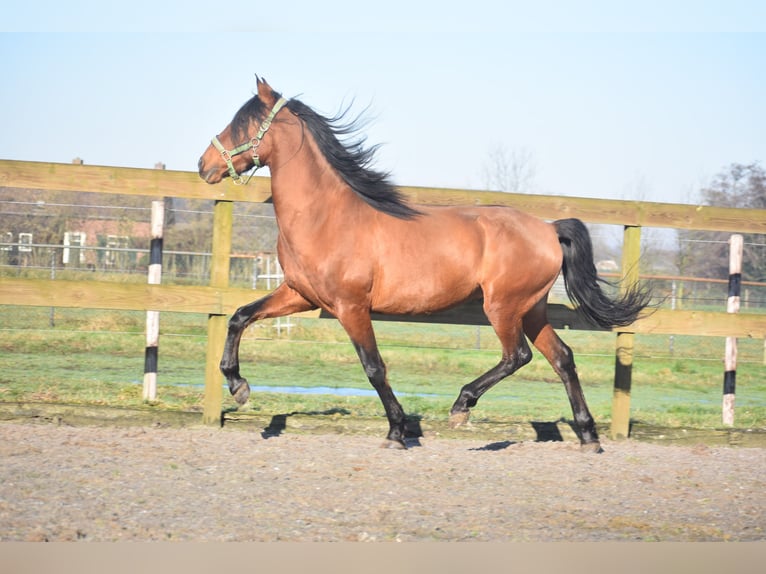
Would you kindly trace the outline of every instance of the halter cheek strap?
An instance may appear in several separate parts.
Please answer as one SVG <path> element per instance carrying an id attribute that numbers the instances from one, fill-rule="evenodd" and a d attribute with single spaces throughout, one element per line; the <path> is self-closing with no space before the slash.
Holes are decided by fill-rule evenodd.
<path id="1" fill-rule="evenodd" d="M 261 141 L 270 127 L 274 118 L 281 108 L 285 106 L 287 100 L 282 97 L 277 102 L 261 124 L 256 136 L 249 141 L 236 147 L 231 150 L 226 150 L 216 135 L 212 140 L 212 144 L 220 153 L 227 166 L 229 174 L 233 181 L 237 185 L 249 182 L 250 177 L 245 182 L 233 166 L 233 158 L 238 155 L 252 149 L 252 153 L 254 164 L 253 172 L 262 166 L 257 151 Z"/>

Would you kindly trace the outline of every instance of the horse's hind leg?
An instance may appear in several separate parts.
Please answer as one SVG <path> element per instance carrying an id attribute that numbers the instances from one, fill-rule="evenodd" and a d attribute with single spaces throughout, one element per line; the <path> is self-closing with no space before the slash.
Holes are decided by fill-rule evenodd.
<path id="1" fill-rule="evenodd" d="M 547 303 L 544 299 L 524 317 L 524 331 L 539 351 L 545 356 L 564 384 L 579 432 L 581 443 L 583 451 L 602 452 L 594 420 L 587 406 L 577 372 L 572 351 L 557 335 L 547 319 L 546 308 Z"/>
<path id="2" fill-rule="evenodd" d="M 532 358 L 532 354 L 519 324 L 509 326 L 499 325 L 493 322 L 494 327 L 503 346 L 503 357 L 497 365 L 473 381 L 462 388 L 450 412 L 450 425 L 454 428 L 467 422 L 470 415 L 470 408 L 476 405 L 480 397 L 496 384 L 529 362 Z"/>
<path id="3" fill-rule="evenodd" d="M 283 284 L 273 292 L 265 297 L 241 307 L 233 314 L 229 321 L 226 341 L 219 368 L 227 380 L 230 392 L 238 404 L 244 404 L 251 393 L 246 379 L 242 378 L 239 371 L 239 348 L 242 335 L 247 327 L 256 320 L 285 316 L 293 313 L 310 310 L 316 307 L 287 285 Z"/>

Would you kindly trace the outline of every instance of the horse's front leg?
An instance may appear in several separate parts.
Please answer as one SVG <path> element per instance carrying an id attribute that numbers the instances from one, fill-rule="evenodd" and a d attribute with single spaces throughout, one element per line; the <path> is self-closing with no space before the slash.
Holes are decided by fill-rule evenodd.
<path id="1" fill-rule="evenodd" d="M 381 446 L 389 448 L 405 449 L 405 415 L 403 410 L 387 380 L 386 368 L 378 349 L 368 309 L 352 307 L 336 311 L 337 317 L 349 335 L 367 376 L 371 384 L 377 392 L 386 413 L 389 424 L 389 432 L 386 440 Z"/>
<path id="2" fill-rule="evenodd" d="M 227 380 L 230 392 L 238 404 L 242 405 L 248 400 L 250 392 L 249 383 L 240 375 L 239 366 L 239 348 L 242 336 L 246 328 L 254 322 L 261 319 L 281 317 L 295 313 L 317 308 L 299 293 L 283 283 L 276 290 L 265 297 L 241 307 L 233 314 L 229 321 L 226 341 L 219 368 Z"/>

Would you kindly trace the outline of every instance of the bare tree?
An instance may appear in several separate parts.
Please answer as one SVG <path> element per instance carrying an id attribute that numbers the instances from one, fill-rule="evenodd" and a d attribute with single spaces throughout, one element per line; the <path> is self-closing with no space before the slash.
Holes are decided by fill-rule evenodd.
<path id="1" fill-rule="evenodd" d="M 727 167 L 713 178 L 710 184 L 702 188 L 700 192 L 702 201 L 705 205 L 757 209 L 766 209 L 766 172 L 758 163 L 746 164 L 735 163 Z M 707 277 L 726 277 L 728 273 L 728 240 L 731 234 L 719 232 L 682 231 L 679 235 L 681 246 L 682 272 Z M 745 234 L 745 245 L 742 274 L 743 279 L 754 281 L 766 281 L 766 236 L 755 234 Z"/>
<path id="2" fill-rule="evenodd" d="M 497 144 L 490 150 L 483 168 L 484 185 L 486 189 L 514 193 L 526 193 L 531 192 L 535 173 L 535 167 L 532 153 L 526 148 L 520 148 L 508 149 L 504 144 Z"/>

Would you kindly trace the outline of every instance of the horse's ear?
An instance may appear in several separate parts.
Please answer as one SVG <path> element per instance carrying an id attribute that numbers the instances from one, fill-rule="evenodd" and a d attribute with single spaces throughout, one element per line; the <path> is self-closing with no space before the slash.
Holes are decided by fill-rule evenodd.
<path id="1" fill-rule="evenodd" d="M 261 100 L 265 104 L 269 106 L 273 105 L 275 101 L 274 92 L 265 79 L 260 77 L 256 76 L 257 80 L 257 87 L 258 95 Z"/>

